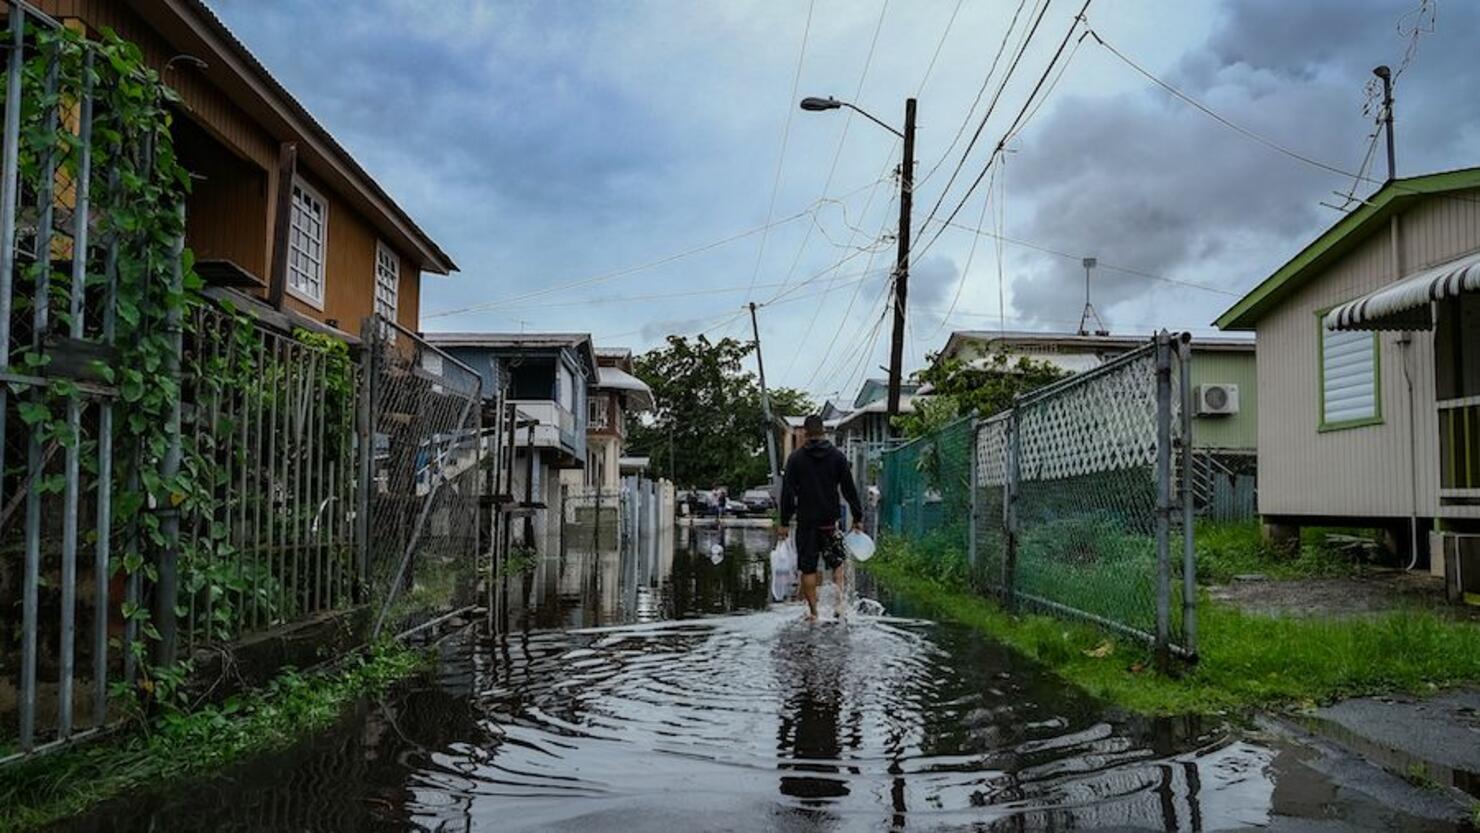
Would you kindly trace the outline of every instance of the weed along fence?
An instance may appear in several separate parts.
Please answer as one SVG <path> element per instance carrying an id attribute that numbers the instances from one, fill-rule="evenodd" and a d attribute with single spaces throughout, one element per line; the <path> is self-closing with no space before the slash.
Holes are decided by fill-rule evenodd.
<path id="1" fill-rule="evenodd" d="M 1163 660 L 1173 655 L 1196 658 L 1195 569 L 1190 531 L 1193 517 L 1189 341 L 1162 333 L 1143 347 L 1020 398 L 1012 409 L 984 420 L 965 418 L 885 454 L 882 516 L 888 531 L 916 541 L 941 566 L 962 560 L 971 583 L 1012 605 L 1021 604 L 1088 621 L 1155 646 Z"/>

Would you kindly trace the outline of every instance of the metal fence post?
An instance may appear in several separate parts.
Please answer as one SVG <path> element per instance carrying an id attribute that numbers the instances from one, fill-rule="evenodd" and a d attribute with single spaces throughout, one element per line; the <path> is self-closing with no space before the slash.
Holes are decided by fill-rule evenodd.
<path id="1" fill-rule="evenodd" d="M 968 437 L 968 486 L 969 490 L 968 513 L 968 560 L 973 582 L 977 580 L 978 540 L 979 504 L 979 477 L 977 461 L 977 452 L 979 420 L 973 416 L 969 424 Z"/>
<path id="2" fill-rule="evenodd" d="M 19 6 L 11 5 L 9 19 L 10 50 L 8 55 L 3 136 L 3 159 L 0 163 L 0 217 L 0 370 L 8 370 L 10 365 L 11 322 L 13 303 L 13 275 L 15 264 L 16 217 L 18 197 L 19 133 L 21 109 L 25 15 Z M 3 440 L 6 435 L 6 416 L 8 409 L 9 386 L 0 386 L 0 472 L 4 471 L 6 450 Z"/>
<path id="3" fill-rule="evenodd" d="M 65 450 L 61 577 L 60 664 L 58 694 L 58 737 L 64 739 L 70 736 L 73 726 L 73 698 L 75 663 L 76 588 L 80 498 L 82 489 L 80 466 L 82 401 L 75 391 L 67 400 L 66 411 L 67 430 L 71 441 Z M 81 112 L 77 129 L 79 161 L 77 165 L 74 198 L 71 283 L 69 299 L 69 338 L 80 341 L 85 336 L 84 323 L 86 284 L 91 161 L 91 137 L 93 110 L 92 91 L 92 51 L 86 50 L 84 60 Z"/>
<path id="4" fill-rule="evenodd" d="M 1195 540 L 1195 511 L 1193 485 L 1193 423 L 1192 352 L 1189 333 L 1182 333 L 1178 343 L 1181 407 L 1180 421 L 1182 450 L 1182 472 L 1181 495 L 1183 531 L 1183 590 L 1183 647 L 1189 660 L 1195 661 L 1197 654 L 1197 596 Z"/>
<path id="5" fill-rule="evenodd" d="M 1007 457 L 1005 468 L 1004 508 L 1005 550 L 1002 567 L 1001 584 L 1002 597 L 1008 610 L 1016 607 L 1015 588 L 1016 566 L 1018 554 L 1020 463 L 1021 452 L 1020 411 L 1016 405 L 1009 412 L 1008 425 Z"/>
<path id="6" fill-rule="evenodd" d="M 362 602 L 369 599 L 370 506 L 375 485 L 373 481 L 374 437 L 373 394 L 375 389 L 378 346 L 376 317 L 372 315 L 364 320 L 361 330 L 362 339 L 361 364 L 362 382 L 358 404 L 357 423 L 359 444 L 357 510 L 356 525 L 356 568 L 355 597 Z"/>
<path id="7" fill-rule="evenodd" d="M 1171 489 L 1172 468 L 1171 463 L 1171 348 L 1169 335 L 1163 329 L 1156 336 L 1157 444 L 1156 473 L 1157 489 L 1156 534 L 1157 555 L 1155 656 L 1158 668 L 1164 672 L 1170 668 L 1170 547 Z"/>
<path id="8" fill-rule="evenodd" d="M 165 542 L 158 567 L 158 583 L 156 599 L 156 626 L 160 635 L 159 658 L 160 665 L 173 665 L 176 659 L 177 644 L 178 564 L 180 549 L 179 506 L 167 505 L 161 511 L 161 530 Z M 170 487 L 179 473 L 182 456 L 181 424 L 182 420 L 181 374 L 180 370 L 183 353 L 182 308 L 177 304 L 166 313 L 166 331 L 171 341 L 171 350 L 167 355 L 165 372 L 176 388 L 166 426 L 168 442 L 161 467 L 162 481 Z M 171 297 L 179 299 L 183 290 L 183 260 L 185 217 L 185 206 L 182 198 L 178 211 L 180 232 L 171 244 L 170 285 Z"/>

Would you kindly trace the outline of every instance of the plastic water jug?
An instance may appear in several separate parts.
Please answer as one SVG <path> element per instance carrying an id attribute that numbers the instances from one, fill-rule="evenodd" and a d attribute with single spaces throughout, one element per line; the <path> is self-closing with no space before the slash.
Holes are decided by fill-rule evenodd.
<path id="1" fill-rule="evenodd" d="M 854 528 L 844 536 L 844 545 L 852 557 L 861 562 L 867 561 L 875 552 L 875 543 L 869 536 L 860 530 Z"/>

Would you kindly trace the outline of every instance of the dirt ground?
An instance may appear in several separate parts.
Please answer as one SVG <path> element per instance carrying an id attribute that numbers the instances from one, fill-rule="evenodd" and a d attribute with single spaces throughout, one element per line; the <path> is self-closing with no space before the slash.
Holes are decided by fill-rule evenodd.
<path id="1" fill-rule="evenodd" d="M 1445 598 L 1443 581 L 1424 572 L 1409 572 L 1393 569 L 1370 569 L 1354 576 L 1292 580 L 1269 580 L 1257 576 L 1241 577 L 1227 584 L 1209 587 L 1211 597 L 1252 613 L 1289 616 L 1337 616 L 1372 615 L 1400 609 L 1418 607 L 1480 622 L 1480 607 L 1450 605 Z"/>

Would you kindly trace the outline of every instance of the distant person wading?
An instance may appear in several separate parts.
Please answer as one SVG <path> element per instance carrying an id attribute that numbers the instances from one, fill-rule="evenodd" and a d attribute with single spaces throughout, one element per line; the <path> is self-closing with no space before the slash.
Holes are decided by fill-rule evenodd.
<path id="1" fill-rule="evenodd" d="M 852 518 L 862 518 L 863 511 L 849 465 L 843 454 L 826 439 L 823 421 L 820 416 L 810 415 L 803 421 L 807 439 L 804 445 L 792 453 L 786 461 L 780 507 L 780 536 L 784 538 L 789 533 L 793 517 L 796 521 L 795 545 L 803 595 L 808 605 L 808 621 L 816 621 L 820 560 L 832 572 L 838 592 L 838 612 L 841 616 L 844 600 L 847 557 L 840 525 L 840 494 L 850 509 Z"/>

